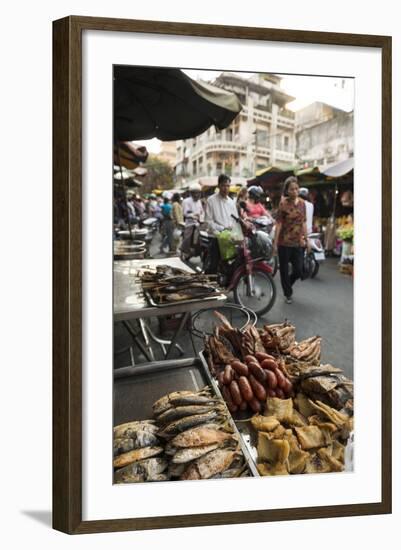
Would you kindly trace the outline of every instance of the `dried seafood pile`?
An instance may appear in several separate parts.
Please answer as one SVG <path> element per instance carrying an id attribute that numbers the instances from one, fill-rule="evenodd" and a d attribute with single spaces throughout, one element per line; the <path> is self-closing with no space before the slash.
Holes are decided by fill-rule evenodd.
<path id="1" fill-rule="evenodd" d="M 159 305 L 174 302 L 209 297 L 215 294 L 217 289 L 208 276 L 201 273 L 193 273 L 169 266 L 157 266 L 156 270 L 146 269 L 142 269 L 139 275 L 141 280 L 143 290 L 150 295 L 154 302 Z"/>
<path id="2" fill-rule="evenodd" d="M 248 468 L 237 439 L 228 421 L 228 411 L 223 401 L 212 396 L 210 388 L 197 392 L 175 392 L 167 395 L 158 400 L 153 406 L 156 422 L 159 426 L 159 436 L 166 440 L 165 453 L 168 459 L 168 467 L 167 474 L 170 479 L 188 480 L 207 479 L 220 477 L 229 478 L 249 475 Z"/>
<path id="3" fill-rule="evenodd" d="M 134 421 L 119 425 L 114 428 L 114 434 L 113 449 L 114 455 L 113 466 L 115 470 L 114 475 L 114 483 L 129 483 L 149 481 L 162 481 L 168 479 L 163 472 L 167 467 L 167 461 L 162 455 L 164 450 L 162 441 L 157 436 L 158 428 L 153 420 L 145 420 L 141 421 Z"/>
<path id="4" fill-rule="evenodd" d="M 286 321 L 280 324 L 265 325 L 260 335 L 261 339 L 266 350 L 280 354 L 287 355 L 295 360 L 299 360 L 310 363 L 319 363 L 321 352 L 321 338 L 318 336 L 313 336 L 298 343 L 295 339 L 295 327 Z"/>
<path id="5" fill-rule="evenodd" d="M 198 392 L 188 391 L 177 391 L 164 396 L 153 404 L 154 420 L 134 421 L 114 427 L 114 483 L 124 483 L 194 479 L 225 478 L 250 475 L 247 464 L 240 448 L 238 440 L 228 420 L 228 413 L 225 403 L 212 395 L 210 387 Z"/>
<path id="6" fill-rule="evenodd" d="M 205 351 L 210 371 L 218 380 L 224 396 L 231 412 L 247 409 L 243 402 L 246 393 L 250 397 L 249 388 L 245 388 L 245 382 L 241 382 L 245 390 L 240 401 L 236 385 L 240 376 L 248 376 L 250 372 L 255 379 L 264 386 L 266 396 L 284 398 L 291 396 L 293 390 L 302 392 L 315 400 L 319 400 L 326 404 L 339 410 L 343 409 L 352 414 L 353 408 L 353 382 L 346 377 L 341 369 L 328 364 L 324 365 L 320 364 L 322 339 L 318 336 L 313 336 L 300 342 L 296 341 L 295 326 L 286 321 L 279 324 L 266 325 L 260 330 L 248 325 L 243 331 L 233 328 L 224 316 L 215 312 L 221 323 L 205 343 Z M 266 355 L 273 362 L 271 369 L 275 374 L 280 373 L 284 379 L 278 374 L 277 386 L 266 381 L 257 366 L 249 367 L 249 363 L 263 367 L 263 359 L 259 360 Z M 247 401 L 252 411 L 257 412 L 263 411 L 264 393 L 252 379 L 251 390 L 259 396 L 259 407 L 255 401 Z M 242 361 L 249 371 L 247 375 L 243 366 L 237 364 Z M 230 391 L 230 397 L 227 390 L 227 386 Z"/>
<path id="7" fill-rule="evenodd" d="M 319 401 L 313 401 L 302 393 L 298 393 L 294 399 L 267 398 L 265 416 L 256 415 L 251 419 L 251 423 L 257 434 L 258 471 L 263 476 L 311 473 L 318 473 L 339 472 L 344 470 L 345 452 L 347 441 L 353 429 L 353 419 L 349 415 L 340 412 Z"/>

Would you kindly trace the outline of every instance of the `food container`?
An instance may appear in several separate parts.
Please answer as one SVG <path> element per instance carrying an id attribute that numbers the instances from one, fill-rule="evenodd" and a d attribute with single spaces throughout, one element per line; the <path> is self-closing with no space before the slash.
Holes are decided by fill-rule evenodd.
<path id="1" fill-rule="evenodd" d="M 141 420 L 153 417 L 152 404 L 162 396 L 174 391 L 187 390 L 200 390 L 207 385 L 211 387 L 215 395 L 222 399 L 219 388 L 210 374 L 206 363 L 200 358 L 190 358 L 154 362 L 135 367 L 126 367 L 114 370 L 114 385 L 113 389 L 114 409 L 113 425 L 119 425 L 134 419 Z M 250 454 L 247 446 L 234 421 L 230 418 L 230 423 L 239 440 L 240 446 L 252 476 L 259 477 L 256 465 Z"/>

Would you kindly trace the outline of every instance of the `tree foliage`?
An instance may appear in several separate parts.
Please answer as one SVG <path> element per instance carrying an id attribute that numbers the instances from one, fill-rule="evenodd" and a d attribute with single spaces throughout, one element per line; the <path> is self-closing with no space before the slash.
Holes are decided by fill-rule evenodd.
<path id="1" fill-rule="evenodd" d="M 156 155 L 150 154 L 144 166 L 147 170 L 147 175 L 140 180 L 144 183 L 141 188 L 141 194 L 149 193 L 154 189 L 172 189 L 174 186 L 174 170 L 170 164 Z"/>

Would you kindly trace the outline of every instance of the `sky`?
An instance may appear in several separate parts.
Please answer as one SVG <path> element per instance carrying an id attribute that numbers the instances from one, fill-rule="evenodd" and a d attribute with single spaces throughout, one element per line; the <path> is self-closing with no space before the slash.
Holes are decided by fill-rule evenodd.
<path id="1" fill-rule="evenodd" d="M 353 110 L 354 102 L 354 80 L 351 78 L 346 78 L 315 76 L 300 75 L 282 75 L 281 88 L 288 94 L 296 98 L 293 102 L 287 104 L 288 109 L 295 111 L 308 105 L 316 101 L 320 101 L 331 105 L 347 112 Z M 187 75 L 196 80 L 200 79 L 208 81 L 214 80 L 222 71 L 213 71 L 183 70 Z M 156 139 L 135 142 L 146 146 L 150 153 L 158 153 L 160 148 L 160 141 Z M 249 73 L 237 73 L 236 74 L 246 75 Z"/>

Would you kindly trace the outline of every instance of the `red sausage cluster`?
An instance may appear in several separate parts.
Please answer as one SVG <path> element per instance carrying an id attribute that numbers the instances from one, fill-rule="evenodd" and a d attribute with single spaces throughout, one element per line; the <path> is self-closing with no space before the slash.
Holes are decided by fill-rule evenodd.
<path id="1" fill-rule="evenodd" d="M 292 395 L 293 390 L 292 383 L 285 375 L 274 357 L 265 353 L 258 352 L 253 355 L 248 355 L 244 358 L 244 362 L 237 360 L 233 361 L 220 372 L 217 377 L 222 394 L 231 413 L 233 413 L 239 410 L 243 411 L 249 408 L 255 413 L 260 413 L 264 407 L 265 403 L 266 397 L 278 397 L 283 399 Z"/>

